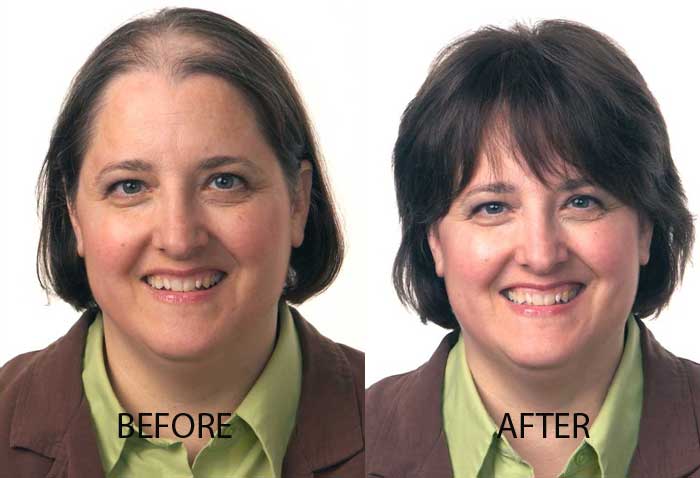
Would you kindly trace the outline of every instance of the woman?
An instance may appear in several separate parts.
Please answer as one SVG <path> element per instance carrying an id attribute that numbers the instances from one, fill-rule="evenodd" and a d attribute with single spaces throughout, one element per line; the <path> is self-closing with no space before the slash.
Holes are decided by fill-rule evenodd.
<path id="1" fill-rule="evenodd" d="M 0 467 L 15 476 L 235 476 L 364 476 L 363 354 L 319 335 L 287 302 L 300 303 L 327 287 L 336 276 L 342 258 L 342 240 L 307 115 L 290 77 L 277 56 L 261 39 L 229 18 L 199 9 L 170 9 L 123 25 L 98 46 L 76 77 L 56 125 L 40 179 L 42 218 L 39 263 L 43 284 L 84 314 L 68 334 L 43 350 L 17 357 L 0 369 Z"/>
<path id="2" fill-rule="evenodd" d="M 563 476 L 646 477 L 695 476 L 700 468 L 700 366 L 673 356 L 659 345 L 639 319 L 657 314 L 668 302 L 688 260 L 693 242 L 693 223 L 671 155 L 664 120 L 641 75 L 626 55 L 604 35 L 572 21 L 544 21 L 531 28 L 519 25 L 507 30 L 488 26 L 453 43 L 439 57 L 424 84 L 404 113 L 394 151 L 394 172 L 403 237 L 394 266 L 394 282 L 400 298 L 415 309 L 422 319 L 452 329 L 429 361 L 415 371 L 385 379 L 367 390 L 368 476 L 497 477 Z"/>

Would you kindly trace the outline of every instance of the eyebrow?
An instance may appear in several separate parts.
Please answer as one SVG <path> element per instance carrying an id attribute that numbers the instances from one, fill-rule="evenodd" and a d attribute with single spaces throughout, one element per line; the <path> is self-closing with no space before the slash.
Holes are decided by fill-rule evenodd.
<path id="1" fill-rule="evenodd" d="M 149 172 L 153 171 L 153 166 L 150 162 L 140 159 L 130 159 L 108 164 L 98 173 L 95 179 L 96 184 L 100 182 L 108 174 L 114 171 Z M 200 163 L 197 167 L 197 171 L 205 171 L 215 169 L 224 166 L 235 164 L 243 164 L 257 171 L 258 167 L 253 162 L 246 158 L 235 156 L 225 156 L 215 156 L 207 158 Z"/>
<path id="2" fill-rule="evenodd" d="M 515 192 L 516 188 L 513 184 L 499 181 L 482 185 L 469 190 L 462 199 L 466 199 L 476 194 L 485 192 L 497 194 L 510 194 Z M 592 182 L 584 178 L 578 178 L 576 179 L 568 179 L 561 183 L 557 189 L 558 192 L 566 192 L 575 190 L 585 186 L 593 186 Z"/>
<path id="3" fill-rule="evenodd" d="M 463 199 L 466 199 L 476 194 L 486 192 L 500 194 L 504 194 L 511 193 L 515 192 L 516 188 L 512 184 L 504 182 L 497 182 L 481 185 L 469 190 L 464 196 Z"/>

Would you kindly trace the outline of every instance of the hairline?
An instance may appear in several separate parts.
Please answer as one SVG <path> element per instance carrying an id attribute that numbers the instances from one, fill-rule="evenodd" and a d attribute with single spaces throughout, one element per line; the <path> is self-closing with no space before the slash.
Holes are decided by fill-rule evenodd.
<path id="1" fill-rule="evenodd" d="M 247 89 L 225 75 L 200 71 L 192 67 L 189 63 L 199 58 L 213 58 L 221 55 L 212 44 L 209 49 L 195 50 L 187 53 L 183 52 L 170 60 L 165 53 L 156 53 L 156 48 L 141 48 L 142 44 L 150 40 L 146 38 L 140 38 L 134 44 L 130 45 L 122 55 L 138 50 L 146 54 L 141 57 L 134 55 L 123 61 L 117 71 L 102 85 L 87 114 L 87 128 L 84 133 L 84 150 L 79 162 L 81 173 L 83 162 L 92 143 L 97 125 L 98 117 L 104 108 L 110 88 L 120 78 L 133 73 L 151 73 L 161 75 L 176 85 L 197 76 L 210 77 L 221 79 L 229 86 L 241 94 L 247 106 L 253 113 L 256 127 L 264 140 L 273 152 L 279 165 L 282 161 L 274 147 L 270 143 L 266 133 L 261 126 L 258 110 Z M 208 40 L 199 34 L 186 31 L 180 31 L 174 30 L 163 33 L 153 32 L 146 33 L 144 37 L 152 37 L 149 42 L 156 43 L 162 35 L 189 36 L 195 37 L 207 44 Z M 291 198 L 297 188 L 299 167 L 302 158 L 297 161 L 296 173 L 292 178 L 282 170 L 288 192 Z M 69 202 L 75 203 L 80 174 L 78 173 L 73 189 L 67 192 L 66 197 Z M 163 61 L 155 61 L 158 57 Z"/>

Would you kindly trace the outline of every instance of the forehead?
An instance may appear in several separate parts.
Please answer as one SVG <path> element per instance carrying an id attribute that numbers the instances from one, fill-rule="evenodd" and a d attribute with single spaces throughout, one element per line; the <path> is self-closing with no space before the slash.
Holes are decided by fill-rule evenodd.
<path id="1" fill-rule="evenodd" d="M 115 77 L 106 88 L 97 109 L 86 160 L 93 157 L 103 160 L 122 159 L 133 157 L 160 157 L 181 154 L 188 156 L 209 156 L 217 154 L 234 154 L 243 155 L 261 147 L 264 141 L 259 131 L 254 112 L 241 92 L 224 80 L 211 75 L 192 75 L 178 80 L 164 73 L 149 71 L 134 71 Z"/>

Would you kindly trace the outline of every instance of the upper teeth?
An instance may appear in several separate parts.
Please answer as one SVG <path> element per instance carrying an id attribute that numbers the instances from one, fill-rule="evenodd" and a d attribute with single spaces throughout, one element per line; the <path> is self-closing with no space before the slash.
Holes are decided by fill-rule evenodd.
<path id="1" fill-rule="evenodd" d="M 223 272 L 216 272 L 212 273 L 207 273 L 189 277 L 178 277 L 154 275 L 146 276 L 146 282 L 152 287 L 158 289 L 163 289 L 181 292 L 186 292 L 198 289 L 206 289 L 212 287 L 222 280 L 224 275 Z"/>
<path id="2" fill-rule="evenodd" d="M 506 295 L 509 300 L 518 304 L 524 304 L 540 306 L 543 305 L 552 305 L 556 303 L 566 303 L 572 300 L 580 291 L 582 287 L 578 285 L 568 288 L 555 294 L 542 294 L 530 292 L 531 291 L 525 292 L 514 289 L 510 289 L 506 291 Z"/>

